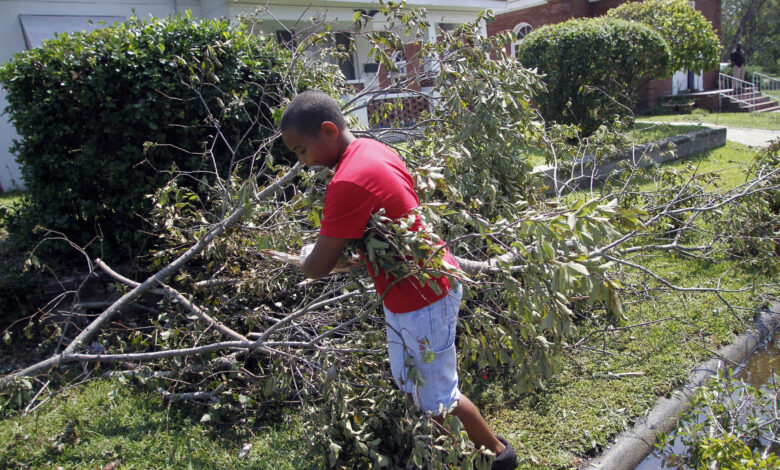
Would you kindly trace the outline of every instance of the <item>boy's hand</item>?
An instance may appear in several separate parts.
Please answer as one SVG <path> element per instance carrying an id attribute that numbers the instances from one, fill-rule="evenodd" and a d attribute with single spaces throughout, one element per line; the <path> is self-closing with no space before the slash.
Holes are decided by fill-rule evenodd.
<path id="1" fill-rule="evenodd" d="M 357 255 L 354 255 L 348 258 L 340 260 L 332 270 L 331 272 L 348 272 L 354 267 L 358 267 L 363 265 L 363 263 Z"/>
<path id="2" fill-rule="evenodd" d="M 320 234 L 312 252 L 307 256 L 301 266 L 303 273 L 309 278 L 318 279 L 328 274 L 339 263 L 344 248 L 348 240 L 344 239 L 324 236 Z"/>
<path id="3" fill-rule="evenodd" d="M 318 265 L 323 263 L 325 257 L 324 266 L 315 266 L 316 271 L 329 269 L 319 276 L 308 276 L 318 278 L 324 276 L 329 272 L 334 273 L 339 273 L 348 272 L 354 267 L 363 265 L 361 261 L 358 257 L 353 257 L 345 261 L 341 261 L 341 253 L 347 240 L 334 239 L 325 237 L 324 242 L 325 248 L 324 255 L 319 258 L 314 258 L 309 264 Z M 262 250 L 263 253 L 274 259 L 297 266 L 303 270 L 307 260 L 314 251 L 316 244 L 309 244 L 303 246 L 299 255 L 271 250 Z"/>

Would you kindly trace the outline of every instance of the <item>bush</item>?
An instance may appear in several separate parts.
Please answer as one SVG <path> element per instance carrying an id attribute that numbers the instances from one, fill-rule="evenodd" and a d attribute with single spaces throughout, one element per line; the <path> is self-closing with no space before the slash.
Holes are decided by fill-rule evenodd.
<path id="1" fill-rule="evenodd" d="M 171 169 L 189 175 L 188 182 L 195 188 L 206 179 L 225 178 L 236 171 L 242 161 L 253 157 L 259 141 L 273 134 L 273 113 L 290 87 L 284 85 L 291 55 L 271 38 L 252 35 L 244 26 L 234 27 L 225 21 L 191 21 L 187 16 L 143 21 L 136 18 L 95 32 L 59 36 L 38 48 L 18 54 L 0 69 L 0 82 L 8 92 L 8 112 L 20 137 L 12 149 L 21 165 L 30 200 L 18 216 L 7 221 L 11 238 L 17 241 L 30 237 L 30 230 L 37 225 L 60 232 L 82 247 L 99 235 L 101 256 L 115 261 L 132 259 L 146 243 L 144 217 L 150 211 L 151 199 L 145 198 L 171 178 Z M 261 131 L 244 133 L 253 122 Z"/>
<path id="2" fill-rule="evenodd" d="M 661 435 L 659 441 L 667 446 L 663 453 L 666 461 L 675 461 L 681 468 L 766 469 L 780 468 L 780 456 L 774 443 L 777 437 L 777 426 L 772 417 L 776 416 L 778 410 L 776 374 L 763 378 L 769 383 L 759 389 L 735 377 L 730 369 L 725 373 L 721 371 L 708 383 L 703 385 L 692 398 L 692 408 L 682 415 L 674 436 Z M 679 439 L 683 445 L 669 445 Z"/>
<path id="3" fill-rule="evenodd" d="M 10 201 L 16 198 L 0 197 L 0 332 L 3 342 L 8 342 L 11 338 L 10 331 L 6 330 L 13 322 L 31 312 L 44 298 L 42 287 L 45 281 L 43 271 L 37 264 L 37 259 L 26 255 L 14 246 L 7 238 L 7 234 L 2 228 L 6 219 L 13 216 L 17 210 L 22 201 Z"/>
<path id="4" fill-rule="evenodd" d="M 671 55 L 668 69 L 665 75 L 670 75 L 677 70 L 710 70 L 717 67 L 721 46 L 717 35 L 713 29 L 712 25 L 701 13 L 697 11 L 685 0 L 646 0 L 641 2 L 630 2 L 608 11 L 607 17 L 639 22 L 648 26 L 659 33 L 664 39 L 670 49 Z"/>
<path id="5" fill-rule="evenodd" d="M 20 252 L 4 241 L 0 239 L 0 330 L 4 335 L 9 332 L 5 330 L 15 321 L 28 315 L 35 311 L 34 307 L 44 300 L 43 284 L 46 280 L 43 270 L 36 266 L 34 258 L 28 258 L 25 254 Z M 4 336 L 2 340 L 7 341 L 9 337 Z"/>
<path id="6" fill-rule="evenodd" d="M 620 20 L 600 18 L 596 19 L 577 19 L 554 25 L 548 25 L 534 31 L 525 38 L 519 48 L 519 60 L 525 67 L 536 68 L 545 75 L 544 80 L 547 90 L 539 95 L 536 101 L 541 113 L 546 120 L 578 125 L 587 136 L 597 129 L 601 124 L 612 121 L 615 116 L 627 116 L 634 102 L 633 96 L 640 83 L 663 74 L 669 64 L 669 49 L 659 34 L 640 24 Z"/>

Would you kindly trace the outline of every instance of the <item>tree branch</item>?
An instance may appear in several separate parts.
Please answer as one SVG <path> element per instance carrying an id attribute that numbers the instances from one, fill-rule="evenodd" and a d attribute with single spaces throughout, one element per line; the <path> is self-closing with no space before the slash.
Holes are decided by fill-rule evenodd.
<path id="1" fill-rule="evenodd" d="M 0 379 L 0 389 L 4 388 L 14 378 L 33 375 L 41 371 L 69 362 L 80 360 L 74 352 L 86 343 L 123 308 L 129 305 L 143 294 L 162 282 L 189 262 L 194 256 L 202 251 L 216 238 L 237 222 L 243 218 L 246 208 L 242 206 L 233 210 L 228 216 L 213 227 L 189 249 L 175 260 L 123 296 L 107 309 L 87 327 L 67 346 L 63 352 Z M 255 199 L 262 200 L 272 196 L 292 182 L 302 166 L 297 162 L 289 171 L 272 184 L 265 188 L 256 195 Z"/>
<path id="2" fill-rule="evenodd" d="M 161 282 L 164 294 L 175 299 L 186 308 L 207 323 L 211 327 L 213 327 L 225 335 L 231 338 L 242 341 L 249 341 L 247 338 L 231 329 L 220 322 L 214 319 L 196 305 L 195 305 L 181 293 L 167 285 Z M 138 287 L 140 284 L 127 278 L 114 271 L 101 260 L 96 258 L 96 264 L 107 273 L 116 279 L 125 284 L 132 287 Z"/>

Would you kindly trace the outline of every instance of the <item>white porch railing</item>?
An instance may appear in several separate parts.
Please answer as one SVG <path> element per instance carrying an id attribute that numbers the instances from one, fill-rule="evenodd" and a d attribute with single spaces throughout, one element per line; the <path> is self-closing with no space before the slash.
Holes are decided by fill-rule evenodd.
<path id="1" fill-rule="evenodd" d="M 780 111 L 780 81 L 776 78 L 758 73 L 754 74 L 752 83 L 723 73 L 719 73 L 719 84 L 718 97 L 720 110 L 724 108 L 724 98 L 729 102 L 737 105 L 739 110 L 754 112 Z"/>
<path id="2" fill-rule="evenodd" d="M 752 80 L 754 88 L 769 96 L 774 100 L 780 102 L 780 79 L 771 76 L 756 72 L 753 72 Z"/>
<path id="3" fill-rule="evenodd" d="M 730 100 L 747 106 L 753 106 L 748 100 L 754 96 L 754 90 L 753 83 L 723 73 L 719 73 L 718 83 L 718 87 L 721 93 L 719 95 L 719 108 L 722 109 L 722 99 L 725 94 Z"/>

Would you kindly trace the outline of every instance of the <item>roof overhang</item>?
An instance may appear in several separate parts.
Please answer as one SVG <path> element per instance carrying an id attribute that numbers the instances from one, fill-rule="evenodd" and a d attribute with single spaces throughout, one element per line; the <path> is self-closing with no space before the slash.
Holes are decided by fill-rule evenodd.
<path id="1" fill-rule="evenodd" d="M 512 1 L 500 0 L 473 0 L 466 2 L 462 1 L 444 0 L 430 0 L 426 1 L 418 0 L 406 0 L 406 6 L 410 8 L 424 8 L 436 10 L 462 11 L 477 12 L 488 9 L 493 10 L 496 14 L 506 9 L 507 3 L 513 3 Z M 277 0 L 241 0 L 239 3 L 265 5 L 266 3 L 270 6 L 286 6 L 340 8 L 376 8 L 380 5 L 377 1 L 353 0 L 289 0 L 285 1 Z"/>
<path id="2" fill-rule="evenodd" d="M 497 14 L 506 13 L 525 9 L 541 5 L 547 4 L 550 0 L 509 0 L 505 2 L 505 7 L 501 10 L 494 10 L 494 13 Z"/>

